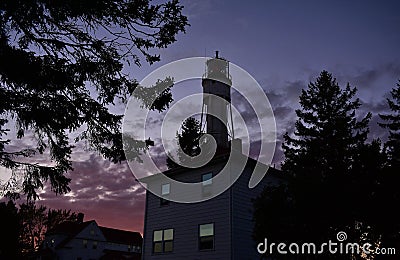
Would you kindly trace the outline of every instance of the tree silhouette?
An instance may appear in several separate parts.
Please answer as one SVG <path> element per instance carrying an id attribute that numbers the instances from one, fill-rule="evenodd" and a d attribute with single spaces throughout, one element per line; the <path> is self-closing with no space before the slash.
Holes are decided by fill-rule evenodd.
<path id="1" fill-rule="evenodd" d="M 327 71 L 322 71 L 315 83 L 310 83 L 307 90 L 302 90 L 300 97 L 300 101 L 301 109 L 296 110 L 296 115 L 299 117 L 295 124 L 296 129 L 294 133 L 295 137 L 291 137 L 287 132 L 284 136 L 284 142 L 283 147 L 285 154 L 285 159 L 282 170 L 291 175 L 301 176 L 320 179 L 325 179 L 342 174 L 343 176 L 349 170 L 354 157 L 354 151 L 360 147 L 365 142 L 368 132 L 368 124 L 371 114 L 369 113 L 360 121 L 357 120 L 356 111 L 361 105 L 359 99 L 352 100 L 357 91 L 356 88 L 351 88 L 349 83 L 343 91 L 337 83 Z"/>
<path id="2" fill-rule="evenodd" d="M 390 165 L 399 169 L 400 165 L 400 79 L 398 84 L 397 82 L 397 88 L 393 88 L 391 91 L 391 97 L 387 99 L 387 102 L 392 113 L 393 114 L 383 114 L 379 115 L 381 119 L 385 121 L 385 123 L 379 123 L 380 126 L 389 130 L 389 135 L 387 143 L 386 141 L 386 146 L 388 150 L 389 160 Z"/>
<path id="3" fill-rule="evenodd" d="M 54 209 L 50 209 L 42 205 L 36 205 L 33 201 L 19 205 L 19 209 L 11 200 L 6 203 L 4 202 L 0 203 L 0 213 L 2 218 L 1 227 L 0 259 L 28 259 L 33 256 L 40 246 L 44 239 L 46 232 L 51 230 L 63 222 L 74 222 L 78 221 L 78 215 L 70 210 Z"/>
<path id="4" fill-rule="evenodd" d="M 176 135 L 179 148 L 177 152 L 177 159 L 183 163 L 187 163 L 182 155 L 183 153 L 191 157 L 195 156 L 200 154 L 200 147 L 199 142 L 202 135 L 201 126 L 200 122 L 192 117 L 188 117 L 182 124 L 181 133 L 177 132 Z M 169 157 L 167 157 L 167 167 L 171 169 L 176 167 L 179 165 L 174 161 Z"/>
<path id="5" fill-rule="evenodd" d="M 136 88 L 140 88 L 137 81 L 123 72 L 132 64 L 140 66 L 142 57 L 150 64 L 159 60 L 159 55 L 154 54 L 154 49 L 165 48 L 176 40 L 177 33 L 184 32 L 187 25 L 187 19 L 181 12 L 183 7 L 175 0 L 153 5 L 147 0 L 142 1 L 122 0 L 99 0 L 94 3 L 89 1 L 68 1 L 4 0 L 0 5 L 0 166 L 23 169 L 26 173 L 23 191 L 29 199 L 38 199 L 36 190 L 43 187 L 44 182 L 49 181 L 54 192 L 63 193 L 69 191 L 69 179 L 63 174 L 72 169 L 70 157 L 73 147 L 68 134 L 74 131 L 79 131 L 79 135 L 74 141 L 84 140 L 93 149 L 114 162 L 119 162 L 125 159 L 120 129 L 122 116 L 110 112 L 108 108 L 117 103 L 125 103 L 129 94 Z M 9 131 L 6 126 L 8 121 L 15 124 L 17 138 L 21 138 L 28 132 L 34 136 L 37 145 L 31 149 L 12 150 L 8 148 L 10 143 L 6 136 Z M 161 91 L 155 86 L 147 91 L 158 97 L 154 104 L 143 103 L 151 109 L 160 111 L 166 108 L 173 99 L 169 89 Z M 51 166 L 33 162 L 29 158 L 38 153 L 43 155 L 47 151 L 52 162 Z M 144 144 L 131 152 L 137 156 L 146 146 L 144 140 L 137 140 Z M 160 79 L 165 83 L 171 83 L 171 79 Z"/>
<path id="6" fill-rule="evenodd" d="M 20 248 L 19 235 L 21 231 L 20 220 L 18 212 L 18 209 L 12 201 L 8 201 L 7 203 L 3 202 L 0 203 L 0 214 L 1 218 L 0 227 L 1 232 L 0 241 L 0 259 L 19 259 L 20 255 Z"/>
<path id="7" fill-rule="evenodd" d="M 285 154 L 282 170 L 286 177 L 287 181 L 284 187 L 267 190 L 254 202 L 256 227 L 253 232 L 255 239 L 260 239 L 272 237 L 293 242 L 300 241 L 320 243 L 335 239 L 337 231 L 345 231 L 355 240 L 360 239 L 360 233 L 364 234 L 364 230 L 355 230 L 355 223 L 369 223 L 366 214 L 370 216 L 371 207 L 367 204 L 376 188 L 376 179 L 380 172 L 386 156 L 381 151 L 379 140 L 374 140 L 371 144 L 366 143 L 368 131 L 368 123 L 371 117 L 370 112 L 358 121 L 357 110 L 361 104 L 359 99 L 355 97 L 357 90 L 348 84 L 343 90 L 329 72 L 322 71 L 316 81 L 309 84 L 307 89 L 303 89 L 299 99 L 301 108 L 296 110 L 297 120 L 295 124 L 295 131 L 293 135 L 286 133 L 284 137 L 283 149 Z M 267 224 L 261 222 L 269 222 L 273 220 L 277 222 Z M 287 231 L 280 234 L 280 230 Z"/>
<path id="8" fill-rule="evenodd" d="M 58 225 L 64 222 L 74 222 L 78 221 L 78 215 L 70 210 L 54 209 L 50 209 L 43 205 L 37 205 L 32 201 L 20 205 L 18 210 L 19 224 L 21 228 L 19 235 L 20 247 L 21 254 L 28 256 L 32 254 L 38 250 L 44 240 L 46 232 L 50 231 Z"/>
<path id="9" fill-rule="evenodd" d="M 379 115 L 384 122 L 378 124 L 389 131 L 389 135 L 385 147 L 387 154 L 387 162 L 383 172 L 379 177 L 378 183 L 379 183 L 377 192 L 375 198 L 372 202 L 378 206 L 376 209 L 377 213 L 374 219 L 374 223 L 378 230 L 378 233 L 382 236 L 381 240 L 384 247 L 394 247 L 398 246 L 400 239 L 400 225 L 398 221 L 400 214 L 393 206 L 400 204 L 400 193 L 399 189 L 400 177 L 400 98 L 400 80 L 396 88 L 393 88 L 390 93 L 392 95 L 387 100 L 388 105 L 391 113 Z M 383 220 L 382 216 L 385 216 Z"/>

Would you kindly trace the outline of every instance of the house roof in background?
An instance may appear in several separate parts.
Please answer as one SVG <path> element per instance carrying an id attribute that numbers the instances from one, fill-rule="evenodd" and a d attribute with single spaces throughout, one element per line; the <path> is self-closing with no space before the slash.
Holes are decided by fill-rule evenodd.
<path id="1" fill-rule="evenodd" d="M 142 237 L 140 233 L 139 232 L 135 232 L 111 228 L 100 226 L 99 227 L 100 229 L 103 234 L 108 242 L 131 245 L 141 245 L 142 243 Z"/>
<path id="2" fill-rule="evenodd" d="M 57 245 L 57 248 L 61 248 L 65 246 L 68 242 L 74 238 L 91 223 L 95 223 L 99 228 L 108 242 L 130 245 L 142 245 L 142 237 L 140 233 L 131 231 L 122 230 L 111 228 L 106 227 L 98 226 L 95 220 L 91 220 L 80 223 L 78 222 L 65 222 L 58 225 L 53 229 L 49 231 L 46 235 L 66 235 L 66 238 L 62 242 Z"/>
<path id="3" fill-rule="evenodd" d="M 75 236 L 76 235 L 90 224 L 96 221 L 92 220 L 90 221 L 86 221 L 81 223 L 77 222 L 64 222 L 58 225 L 54 228 L 46 233 L 48 234 L 46 235 L 53 234 L 62 234 Z"/>

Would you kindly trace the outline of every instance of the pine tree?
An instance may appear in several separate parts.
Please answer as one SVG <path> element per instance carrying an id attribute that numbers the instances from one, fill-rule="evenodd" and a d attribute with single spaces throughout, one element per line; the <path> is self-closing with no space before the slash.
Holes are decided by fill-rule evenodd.
<path id="1" fill-rule="evenodd" d="M 397 82 L 397 88 L 393 88 L 390 93 L 391 93 L 391 97 L 387 99 L 388 105 L 393 114 L 380 114 L 381 119 L 385 121 L 385 123 L 379 123 L 380 126 L 389 130 L 389 135 L 387 143 L 386 141 L 386 146 L 388 150 L 389 160 L 390 165 L 399 169 L 400 165 L 400 79 L 398 84 Z"/>
<path id="2" fill-rule="evenodd" d="M 399 189 L 400 179 L 400 80 L 396 88 L 393 88 L 390 93 L 391 95 L 387 100 L 391 113 L 378 115 L 385 122 L 377 124 L 389 131 L 388 139 L 385 144 L 385 150 L 387 154 L 387 162 L 383 171 L 379 178 L 378 190 L 372 204 L 377 205 L 376 209 L 377 213 L 375 214 L 374 223 L 377 227 L 380 234 L 382 234 L 382 242 L 384 246 L 389 247 L 397 246 L 400 239 L 400 225 L 398 221 L 400 215 L 397 209 L 392 205 L 399 205 L 400 201 L 400 193 Z M 383 221 L 382 216 L 385 216 Z"/>
<path id="3" fill-rule="evenodd" d="M 357 120 L 357 110 L 361 104 L 359 99 L 355 97 L 357 90 L 348 84 L 343 90 L 329 72 L 322 71 L 316 81 L 309 84 L 307 89 L 303 90 L 300 96 L 300 104 L 301 108 L 296 110 L 297 118 L 294 136 L 285 133 L 283 147 L 286 158 L 281 168 L 289 177 L 288 196 L 293 197 L 293 212 L 295 227 L 300 234 L 305 234 L 300 239 L 312 239 L 318 241 L 331 238 L 338 230 L 349 229 L 360 212 L 357 206 L 357 197 L 353 195 L 358 184 L 356 176 L 361 174 L 354 172 L 362 168 L 357 161 L 360 157 L 362 152 L 367 149 L 365 145 L 368 132 L 368 123 L 371 117 L 370 112 L 361 120 Z"/>
<path id="4" fill-rule="evenodd" d="M 371 117 L 369 112 L 361 121 L 357 120 L 356 111 L 361 105 L 359 98 L 353 100 L 357 90 L 356 88 L 351 88 L 349 83 L 343 91 L 329 72 L 323 70 L 315 83 L 311 82 L 308 86 L 308 90 L 302 90 L 300 98 L 301 109 L 296 110 L 296 115 L 299 117 L 295 124 L 294 138 L 287 133 L 283 136 L 285 141 L 283 145 L 285 156 L 285 160 L 283 166 L 283 170 L 292 175 L 300 175 L 318 178 L 328 178 L 333 175 L 344 174 L 351 168 L 351 164 L 354 156 L 354 151 L 364 143 L 367 137 L 368 131 L 368 124 Z"/>
<path id="5" fill-rule="evenodd" d="M 199 121 L 192 117 L 190 117 L 184 121 L 181 128 L 181 133 L 177 132 L 176 136 L 179 147 L 177 154 L 177 159 L 183 163 L 187 163 L 182 155 L 185 154 L 188 156 L 193 157 L 200 154 L 200 147 L 199 142 L 202 135 L 201 126 Z M 169 169 L 174 168 L 178 166 L 169 156 L 167 159 L 167 165 Z"/>

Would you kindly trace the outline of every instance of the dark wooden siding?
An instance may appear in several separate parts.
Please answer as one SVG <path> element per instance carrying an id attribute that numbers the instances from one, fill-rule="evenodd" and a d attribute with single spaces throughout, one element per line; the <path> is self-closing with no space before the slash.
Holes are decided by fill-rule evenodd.
<path id="1" fill-rule="evenodd" d="M 261 259 L 256 249 L 257 243 L 252 238 L 252 233 L 254 225 L 253 218 L 253 205 L 252 200 L 258 196 L 266 185 L 275 185 L 279 180 L 271 175 L 276 170 L 271 168 L 270 167 L 269 172 L 264 178 L 257 186 L 252 189 L 248 189 L 248 185 L 252 171 L 251 167 L 247 167 L 244 172 L 232 187 L 232 249 L 233 247 L 232 255 L 232 259 L 237 260 L 246 260 Z"/>
<path id="2" fill-rule="evenodd" d="M 220 195 L 212 199 L 203 202 L 186 204 L 170 202 L 169 205 L 160 206 L 160 198 L 147 191 L 146 210 L 146 216 L 144 228 L 144 237 L 143 260 L 155 259 L 153 260 L 162 259 L 168 260 L 177 259 L 194 260 L 233 259 L 237 260 L 260 259 L 260 256 L 256 250 L 256 242 L 252 240 L 253 222 L 253 208 L 252 199 L 258 196 L 266 185 L 273 185 L 279 182 L 279 178 L 274 177 L 276 170 L 271 168 L 269 172 L 262 182 L 253 189 L 248 189 L 248 184 L 252 171 L 251 167 L 247 166 L 243 173 L 231 188 Z M 152 254 L 152 242 L 154 230 L 168 229 L 174 228 L 174 249 L 172 253 L 158 254 Z M 215 242 L 215 246 L 214 250 L 208 251 L 199 251 L 198 246 L 199 230 L 199 224 L 214 223 Z M 200 182 L 202 174 L 210 172 L 218 173 L 223 165 L 223 163 L 204 169 L 197 169 L 189 170 L 174 176 L 174 179 L 185 182 Z"/>
<path id="3" fill-rule="evenodd" d="M 193 203 L 187 204 L 170 202 L 167 206 L 160 206 L 160 198 L 151 193 L 147 192 L 147 196 L 146 214 L 144 236 L 144 246 L 143 259 L 177 259 L 194 260 L 231 259 L 231 227 L 229 219 L 230 209 L 230 192 L 226 191 L 213 199 L 198 203 Z M 168 229 L 169 228 L 174 228 L 174 249 L 172 253 L 156 254 L 152 254 L 152 239 L 154 230 Z M 214 223 L 214 250 L 206 251 L 198 251 L 199 224 Z M 201 181 L 201 175 L 211 171 L 212 169 L 204 169 L 202 170 L 191 170 L 176 177 L 177 180 L 184 181 Z M 220 166 L 214 166 L 213 170 L 218 170 Z"/>

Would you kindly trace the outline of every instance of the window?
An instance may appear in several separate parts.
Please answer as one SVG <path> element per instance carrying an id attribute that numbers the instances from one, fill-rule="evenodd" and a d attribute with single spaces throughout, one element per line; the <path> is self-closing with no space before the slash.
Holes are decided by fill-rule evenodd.
<path id="1" fill-rule="evenodd" d="M 91 229 L 90 232 L 91 235 L 94 235 L 95 233 L 94 229 Z"/>
<path id="2" fill-rule="evenodd" d="M 162 196 L 168 196 L 170 193 L 170 185 L 168 182 L 167 184 L 163 184 L 161 188 L 161 192 Z M 160 198 L 160 204 L 161 206 L 166 205 L 168 205 L 169 204 L 169 200 L 164 198 Z"/>
<path id="3" fill-rule="evenodd" d="M 168 182 L 167 184 L 163 184 L 162 187 L 161 193 L 163 196 L 171 194 L 170 193 L 170 185 Z"/>
<path id="4" fill-rule="evenodd" d="M 157 230 L 153 232 L 153 253 L 162 253 L 171 252 L 173 251 L 173 247 L 174 231 L 173 229 L 167 229 L 163 230 Z"/>
<path id="5" fill-rule="evenodd" d="M 88 241 L 87 240 L 83 240 L 83 247 L 86 248 L 87 248 Z"/>
<path id="6" fill-rule="evenodd" d="M 208 223 L 210 224 L 203 224 L 199 226 L 199 250 L 207 250 L 214 249 L 214 224 L 212 223 Z"/>
<path id="7" fill-rule="evenodd" d="M 98 242 L 97 241 L 93 241 L 92 249 L 93 247 L 93 249 L 97 249 Z"/>
<path id="8" fill-rule="evenodd" d="M 213 174 L 211 173 L 207 173 L 202 175 L 202 195 L 206 197 L 212 195 L 212 181 Z"/>
<path id="9" fill-rule="evenodd" d="M 212 173 L 206 173 L 208 174 L 203 174 L 202 177 L 202 182 L 203 186 L 211 185 L 212 183 L 212 177 L 213 177 Z"/>
<path id="10" fill-rule="evenodd" d="M 128 252 L 131 252 L 131 245 L 128 245 Z"/>

